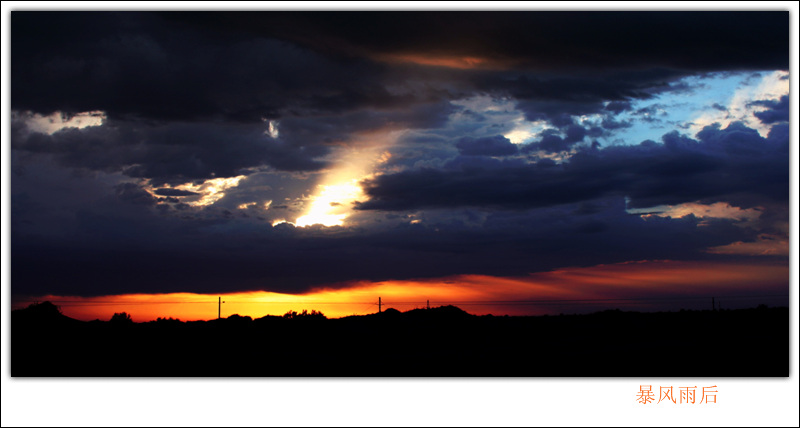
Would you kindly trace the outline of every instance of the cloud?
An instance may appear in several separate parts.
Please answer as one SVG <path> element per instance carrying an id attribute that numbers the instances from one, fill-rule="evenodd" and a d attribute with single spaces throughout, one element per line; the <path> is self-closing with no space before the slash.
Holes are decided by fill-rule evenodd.
<path id="1" fill-rule="evenodd" d="M 785 12 L 764 12 L 756 14 L 747 12 L 562 12 L 551 11 L 522 13 L 517 11 L 499 12 L 476 11 L 454 12 L 404 12 L 251 13 L 231 12 L 222 17 L 211 18 L 208 14 L 161 14 L 170 19 L 180 20 L 198 28 L 213 28 L 219 32 L 237 30 L 242 37 L 272 36 L 288 39 L 318 51 L 331 51 L 343 56 L 413 55 L 431 58 L 441 57 L 486 59 L 511 66 L 544 70 L 586 67 L 615 67 L 670 66 L 696 70 L 729 69 L 745 65 L 754 69 L 788 68 L 788 24 Z M 647 37 L 630 37 L 631 33 Z M 409 33 L 408 28 L 418 29 Z"/>
<path id="2" fill-rule="evenodd" d="M 130 177 L 152 179 L 157 184 L 180 182 L 196 179 L 237 176 L 243 169 L 268 165 L 280 170 L 314 170 L 322 168 L 325 164 L 313 159 L 328 153 L 328 148 L 320 145 L 294 145 L 281 140 L 274 140 L 263 134 L 263 124 L 254 125 L 201 123 L 168 123 L 155 126 L 147 123 L 109 120 L 104 125 L 82 128 L 65 128 L 50 135 L 34 132 L 19 132 L 12 136 L 12 148 L 19 151 L 54 155 L 62 165 L 75 168 L 113 172 L 122 172 Z"/>
<path id="3" fill-rule="evenodd" d="M 235 29 L 211 38 L 211 29 L 179 25 L 155 13 L 123 12 L 62 13 L 54 12 L 20 12 L 14 14 L 14 79 L 11 90 L 15 100 L 11 108 L 49 114 L 54 111 L 75 112 L 101 110 L 114 119 L 134 117 L 158 120 L 219 120 L 255 122 L 265 117 L 278 118 L 290 109 L 338 111 L 344 108 L 365 107 L 381 108 L 411 101 L 407 95 L 396 97 L 389 93 L 382 84 L 383 67 L 364 61 L 337 61 L 275 38 L 241 37 Z M 75 34 L 76 25 L 82 26 L 81 34 Z"/>
<path id="4" fill-rule="evenodd" d="M 543 167 L 537 164 L 500 168 L 485 164 L 483 168 L 448 171 L 422 169 L 378 176 L 363 183 L 368 200 L 358 204 L 357 209 L 394 211 L 432 208 L 483 207 L 518 209 L 545 207 L 614 195 L 630 197 L 632 206 L 642 207 L 735 197 L 745 206 L 752 206 L 757 199 L 767 198 L 784 202 L 788 194 L 788 139 L 775 140 L 762 138 L 758 132 L 739 123 L 733 123 L 726 128 L 708 127 L 698 134 L 697 141 L 674 132 L 664 135 L 663 144 L 647 141 L 635 146 L 614 146 L 603 149 L 578 151 L 569 161 L 557 166 Z M 559 137 L 549 135 L 535 146 L 556 142 L 548 149 L 563 149 L 567 147 Z"/>
<path id="5" fill-rule="evenodd" d="M 754 114 L 763 124 L 771 124 L 779 122 L 789 122 L 789 99 L 788 95 L 783 95 L 778 101 L 774 100 L 761 100 L 750 103 L 750 105 L 760 105 L 768 108 L 768 110 L 754 112 Z"/>
<path id="6" fill-rule="evenodd" d="M 750 122 L 707 120 L 694 136 L 667 131 L 659 142 L 602 141 L 621 134 L 667 94 L 675 97 L 703 89 L 681 79 L 709 72 L 788 70 L 787 12 L 583 13 L 473 12 L 223 12 L 13 12 L 11 72 L 11 196 L 14 293 L 74 295 L 193 291 L 269 290 L 299 293 L 318 287 L 348 287 L 353 281 L 435 277 L 466 274 L 519 275 L 563 267 L 648 259 L 736 260 L 769 236 L 781 236 L 788 221 L 788 104 L 782 72 L 772 72 L 763 90 L 740 93 L 740 103 L 711 99 L 746 112 Z M 321 186 L 362 177 L 366 194 L 352 213 L 349 202 L 335 199 L 348 214 L 346 227 L 296 227 L 288 223 L 307 213 Z M 704 217 L 701 208 L 678 218 L 632 216 L 630 209 L 691 203 L 762 210 L 757 221 Z"/>
<path id="7" fill-rule="evenodd" d="M 765 73 L 755 73 L 747 76 L 733 92 L 726 102 L 727 111 L 710 110 L 697 117 L 693 118 L 690 128 L 693 132 L 699 132 L 702 128 L 719 122 L 723 127 L 733 122 L 743 122 L 749 127 L 757 130 L 763 136 L 767 136 L 774 124 L 787 117 L 786 105 L 780 102 L 781 97 L 788 96 L 789 90 L 788 81 L 782 78 L 789 73 L 780 69 Z M 759 118 L 760 113 L 767 122 Z M 773 111 L 773 107 L 779 109 Z"/>
<path id="8" fill-rule="evenodd" d="M 756 240 L 747 242 L 738 241 L 727 245 L 709 248 L 709 253 L 720 254 L 739 255 L 762 256 L 767 256 L 782 255 L 788 257 L 790 248 L 789 241 L 785 236 L 779 236 L 760 234 Z"/>
<path id="9" fill-rule="evenodd" d="M 117 197 L 121 200 L 130 203 L 150 206 L 155 205 L 156 199 L 152 195 L 145 191 L 138 185 L 134 183 L 123 183 L 116 186 L 115 187 Z M 167 197 L 171 195 L 163 195 Z"/>
<path id="10" fill-rule="evenodd" d="M 628 111 L 632 109 L 631 103 L 627 101 L 613 101 L 609 103 L 604 107 L 607 110 L 616 114 L 618 114 L 624 111 Z"/>
<path id="11" fill-rule="evenodd" d="M 133 223 L 124 217 L 81 213 L 78 218 L 79 234 L 67 240 L 14 239 L 14 253 L 15 291 L 39 295 L 51 293 L 61 295 L 102 295 L 126 293 L 198 292 L 207 293 L 255 290 L 301 293 L 320 286 L 347 287 L 350 281 L 422 278 L 468 273 L 505 276 L 519 275 L 566 266 L 583 266 L 645 258 L 658 259 L 717 257 L 703 252 L 706 248 L 752 239 L 749 232 L 720 220 L 700 229 L 696 218 L 646 220 L 625 214 L 623 201 L 598 201 L 602 208 L 597 213 L 571 218 L 565 214 L 577 207 L 529 212 L 495 212 L 487 215 L 484 227 L 475 227 L 458 220 L 423 221 L 415 224 L 401 224 L 367 233 L 353 233 L 341 228 L 298 228 L 285 224 L 275 227 L 255 228 L 234 222 L 170 219 L 152 222 L 142 218 Z M 208 227 L 227 224 L 224 232 L 208 233 Z M 83 243 L 76 247 L 71 240 L 79 240 Z M 68 283 L 57 278 L 72 278 Z M 49 269 L 40 269 L 44 261 Z"/>
<path id="12" fill-rule="evenodd" d="M 623 120 L 619 121 L 612 119 L 604 119 L 601 124 L 602 128 L 613 131 L 614 130 L 628 128 L 632 127 L 633 125 L 632 121 L 628 120 Z"/>
<path id="13" fill-rule="evenodd" d="M 481 156 L 504 156 L 516 154 L 518 150 L 517 146 L 508 139 L 501 135 L 497 135 L 492 137 L 479 138 L 463 137 L 457 142 L 456 146 L 462 155 Z"/>
<path id="14" fill-rule="evenodd" d="M 161 196 L 171 196 L 175 197 L 192 196 L 196 196 L 201 194 L 192 191 L 169 188 L 159 188 L 154 190 L 154 193 Z"/>
<path id="15" fill-rule="evenodd" d="M 16 12 L 12 18 L 14 27 L 11 96 L 13 110 L 41 113 L 104 111 L 111 118 L 136 117 L 157 120 L 222 120 L 252 122 L 289 116 L 294 112 L 336 112 L 360 109 L 382 109 L 438 100 L 466 91 L 483 90 L 508 94 L 520 100 L 558 100 L 589 105 L 598 101 L 622 101 L 645 97 L 650 87 L 663 86 L 678 76 L 698 71 L 788 69 L 788 25 L 785 12 L 714 12 L 446 12 L 357 12 L 273 12 L 158 12 Z M 483 58 L 488 62 L 508 65 L 501 70 L 440 70 L 422 65 L 402 67 L 380 61 L 386 55 L 417 55 L 440 58 L 443 52 L 454 58 Z M 533 104 L 525 109 L 531 118 L 537 115 Z M 631 33 L 647 35 L 631 39 Z M 610 111 L 624 107 L 614 104 Z M 679 38 L 673 29 L 681 28 Z"/>

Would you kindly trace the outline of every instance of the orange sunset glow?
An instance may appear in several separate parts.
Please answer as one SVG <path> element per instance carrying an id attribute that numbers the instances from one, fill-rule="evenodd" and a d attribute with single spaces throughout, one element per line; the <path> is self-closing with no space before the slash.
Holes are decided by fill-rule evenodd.
<path id="1" fill-rule="evenodd" d="M 116 312 L 128 312 L 136 323 L 171 317 L 186 321 L 216 319 L 219 297 L 223 300 L 220 313 L 223 318 L 235 314 L 257 318 L 268 315 L 279 316 L 289 311 L 317 310 L 332 318 L 378 312 L 378 296 L 382 299 L 383 309 L 394 308 L 402 311 L 426 307 L 429 300 L 431 306 L 454 305 L 476 315 L 534 315 L 583 312 L 619 308 L 625 310 L 673 310 L 707 306 L 707 297 L 716 296 L 734 306 L 748 296 L 754 296 L 766 302 L 779 302 L 787 297 L 781 285 L 788 281 L 789 268 L 779 264 L 731 264 L 710 262 L 661 261 L 642 261 L 580 268 L 570 268 L 510 278 L 481 275 L 462 275 L 429 280 L 413 280 L 352 283 L 343 288 L 324 288 L 305 294 L 294 295 L 260 291 L 209 295 L 189 293 L 115 295 L 94 297 L 44 296 L 17 302 L 15 306 L 22 307 L 33 301 L 49 300 L 61 306 L 65 315 L 81 320 L 108 319 Z"/>

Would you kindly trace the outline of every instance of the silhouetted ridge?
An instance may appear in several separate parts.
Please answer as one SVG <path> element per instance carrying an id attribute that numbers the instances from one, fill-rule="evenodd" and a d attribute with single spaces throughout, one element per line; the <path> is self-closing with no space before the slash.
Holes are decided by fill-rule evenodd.
<path id="1" fill-rule="evenodd" d="M 403 316 L 414 318 L 433 319 L 438 320 L 470 318 L 474 316 L 453 305 L 449 305 L 428 309 L 415 309 L 405 312 Z"/>
<path id="2" fill-rule="evenodd" d="M 343 318 L 352 319 L 367 317 L 368 318 L 377 317 L 381 319 L 404 320 L 434 320 L 438 321 L 445 320 L 455 320 L 473 317 L 475 316 L 453 305 L 449 305 L 428 309 L 415 309 L 403 312 L 393 308 L 388 308 L 379 313 L 375 313 L 361 316 L 357 315 Z"/>
<path id="3" fill-rule="evenodd" d="M 68 317 L 62 314 L 60 308 L 56 305 L 48 301 L 38 303 L 34 303 L 25 308 L 12 311 L 12 322 L 19 322 L 43 324 L 81 323 L 81 321 Z"/>
<path id="4" fill-rule="evenodd" d="M 393 308 L 374 314 L 327 320 L 313 316 L 268 316 L 255 319 L 239 315 L 207 321 L 160 320 L 142 323 L 124 321 L 121 326 L 109 321 L 83 322 L 64 317 L 55 305 L 46 304 L 12 312 L 12 376 L 419 376 L 691 376 L 789 376 L 789 308 L 758 308 L 737 310 L 642 313 L 611 310 L 593 314 L 538 317 L 476 316 L 452 306 L 401 312 Z M 667 365 L 654 364 L 652 358 L 641 358 L 671 349 L 702 349 L 712 340 L 715 364 L 698 364 L 695 358 L 676 359 Z M 756 342 L 760 351 L 748 356 L 748 364 L 741 364 L 741 351 Z M 533 340 L 538 351 L 529 352 Z"/>

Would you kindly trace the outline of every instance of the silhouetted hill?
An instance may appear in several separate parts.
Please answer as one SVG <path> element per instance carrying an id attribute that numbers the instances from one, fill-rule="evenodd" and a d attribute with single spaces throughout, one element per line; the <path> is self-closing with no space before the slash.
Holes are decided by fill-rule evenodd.
<path id="1" fill-rule="evenodd" d="M 14 312 L 12 324 L 12 376 L 457 376 L 575 376 L 718 377 L 743 376 L 789 376 L 789 308 L 765 308 L 739 310 L 642 313 L 613 310 L 593 314 L 532 317 L 475 316 L 453 306 L 402 312 L 390 308 L 378 314 L 331 319 L 318 316 L 265 316 L 257 319 L 236 315 L 217 320 L 185 322 L 167 319 L 144 323 L 81 322 L 63 316 L 54 305 L 46 304 Z M 747 353 L 747 364 L 742 364 L 741 354 Z"/>
<path id="2" fill-rule="evenodd" d="M 416 309 L 405 312 L 403 315 L 409 318 L 416 318 L 433 321 L 436 320 L 443 320 L 457 321 L 472 317 L 474 316 L 455 306 L 449 305 L 427 309 Z"/>
<path id="3" fill-rule="evenodd" d="M 59 307 L 48 301 L 38 303 L 34 303 L 25 308 L 12 311 L 12 322 L 41 325 L 54 326 L 72 325 L 84 322 L 63 315 Z"/>
<path id="4" fill-rule="evenodd" d="M 411 320 L 427 320 L 431 321 L 442 320 L 461 320 L 474 316 L 455 306 L 449 305 L 447 306 L 442 306 L 429 309 L 415 309 L 404 312 L 402 312 L 394 308 L 388 308 L 379 313 L 364 315 L 355 315 L 342 318 L 344 319 L 368 319 Z"/>
<path id="5" fill-rule="evenodd" d="M 394 308 L 389 308 L 384 311 L 375 315 L 386 317 L 393 317 L 400 316 L 402 313 L 398 310 Z"/>

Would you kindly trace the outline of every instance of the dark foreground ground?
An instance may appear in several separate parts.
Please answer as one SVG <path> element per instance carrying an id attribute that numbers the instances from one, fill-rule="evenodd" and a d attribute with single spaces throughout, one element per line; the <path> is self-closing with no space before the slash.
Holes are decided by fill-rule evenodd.
<path id="1" fill-rule="evenodd" d="M 43 376 L 74 377 L 97 376 L 223 376 L 227 377 L 260 376 L 286 377 L 291 376 L 336 377 L 348 376 L 411 377 L 623 377 L 789 377 L 789 308 L 647 313 L 607 311 L 589 315 L 526 317 L 472 316 L 452 306 L 401 313 L 391 309 L 381 314 L 338 319 L 265 317 L 254 320 L 236 316 L 214 321 L 184 322 L 169 320 L 148 323 L 79 321 L 61 315 L 55 306 L 47 303 L 12 312 L 11 341 L 11 375 L 15 377 Z"/>

